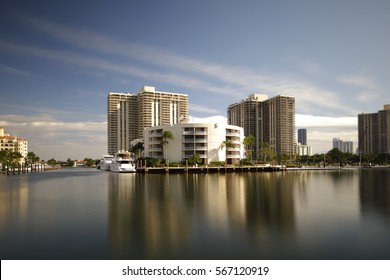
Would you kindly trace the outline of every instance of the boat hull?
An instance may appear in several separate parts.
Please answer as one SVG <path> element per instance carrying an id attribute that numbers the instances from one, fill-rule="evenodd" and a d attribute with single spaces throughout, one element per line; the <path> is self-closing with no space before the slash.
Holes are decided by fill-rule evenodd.
<path id="1" fill-rule="evenodd" d="M 117 164 L 113 163 L 110 167 L 110 171 L 120 173 L 131 173 L 136 172 L 136 168 L 134 166 L 130 165 Z"/>

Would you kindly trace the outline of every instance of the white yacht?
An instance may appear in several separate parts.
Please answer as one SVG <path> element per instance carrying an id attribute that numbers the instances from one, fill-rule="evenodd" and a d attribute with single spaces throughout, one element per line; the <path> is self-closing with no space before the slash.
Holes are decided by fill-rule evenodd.
<path id="1" fill-rule="evenodd" d="M 131 153 L 130 153 L 126 151 L 119 151 L 119 152 L 115 154 L 110 165 L 110 170 L 114 172 L 136 172 L 136 169 L 133 157 L 132 157 Z"/>
<path id="2" fill-rule="evenodd" d="M 115 157 L 111 155 L 103 155 L 103 157 L 100 163 L 100 170 L 106 171 L 110 171 L 110 167 L 113 159 Z"/>

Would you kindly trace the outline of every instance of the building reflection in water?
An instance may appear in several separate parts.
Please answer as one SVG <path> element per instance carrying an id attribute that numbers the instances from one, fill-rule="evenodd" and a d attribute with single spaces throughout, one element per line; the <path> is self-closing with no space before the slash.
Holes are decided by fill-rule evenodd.
<path id="1" fill-rule="evenodd" d="M 219 259 L 258 258 L 262 256 L 269 256 L 271 249 L 280 254 L 284 251 L 283 246 L 288 246 L 288 237 L 293 238 L 295 230 L 293 192 L 293 183 L 281 178 L 282 174 L 272 173 L 249 174 L 173 174 L 169 175 L 147 174 L 112 174 L 108 175 L 109 185 L 109 240 L 112 258 L 117 259 Z M 275 250 L 275 244 L 279 244 L 280 250 Z"/>
<path id="2" fill-rule="evenodd" d="M 372 169 L 362 170 L 360 172 L 359 180 L 360 198 L 361 208 L 363 215 L 375 214 L 380 216 L 386 219 L 390 224 L 390 181 L 389 170 L 379 169 L 378 170 Z"/>
<path id="3" fill-rule="evenodd" d="M 26 232 L 27 228 L 28 208 L 28 200 L 29 194 L 28 183 L 25 176 L 14 176 L 14 174 L 12 178 L 7 178 L 7 176 L 0 174 L 0 239 L 8 232 L 12 232 L 12 234 L 18 234 Z"/>

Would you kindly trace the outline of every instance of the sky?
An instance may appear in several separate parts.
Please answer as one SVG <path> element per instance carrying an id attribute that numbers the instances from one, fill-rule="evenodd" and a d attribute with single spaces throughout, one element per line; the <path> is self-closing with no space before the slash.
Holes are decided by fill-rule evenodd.
<path id="1" fill-rule="evenodd" d="M 108 92 L 138 93 L 144 85 L 154 86 L 157 91 L 184 93 L 189 95 L 189 113 L 195 120 L 226 119 L 228 105 L 245 100 L 251 93 L 261 93 L 269 96 L 286 95 L 295 97 L 296 109 L 296 128 L 307 128 L 309 144 L 316 154 L 332 150 L 332 138 L 352 139 L 357 149 L 357 114 L 362 113 L 373 113 L 383 109 L 383 104 L 390 104 L 389 86 L 390 52 L 390 0 L 331 0 L 327 1 L 305 0 L 288 1 L 242 0 L 238 1 L 224 0 L 107 1 L 91 0 L 46 1 L 40 0 L 1 0 L 0 5 L 0 126 L 9 134 L 29 139 L 29 150 L 45 160 L 53 158 L 58 160 L 92 158 L 97 159 L 107 152 L 106 104 Z"/>

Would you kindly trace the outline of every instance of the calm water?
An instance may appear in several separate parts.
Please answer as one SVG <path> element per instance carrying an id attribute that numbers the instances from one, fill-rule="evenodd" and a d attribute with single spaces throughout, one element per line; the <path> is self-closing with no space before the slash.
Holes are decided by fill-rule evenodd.
<path id="1" fill-rule="evenodd" d="M 0 259 L 390 259 L 390 170 L 301 171 L 297 172 L 272 173 L 168 175 L 117 174 L 90 169 L 66 169 L 55 171 L 18 175 L 0 175 Z"/>

